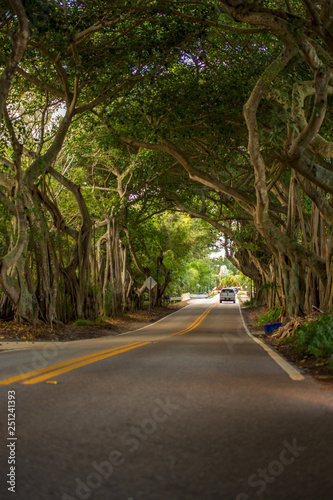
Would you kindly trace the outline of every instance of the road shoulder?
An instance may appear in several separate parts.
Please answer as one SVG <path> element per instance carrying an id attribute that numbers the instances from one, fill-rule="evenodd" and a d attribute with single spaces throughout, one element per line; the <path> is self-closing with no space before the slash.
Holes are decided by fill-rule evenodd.
<path id="1" fill-rule="evenodd" d="M 263 312 L 261 308 L 241 307 L 241 312 L 244 322 L 252 336 L 261 341 L 268 346 L 293 365 L 297 367 L 300 372 L 304 375 L 311 375 L 315 380 L 321 384 L 322 389 L 327 390 L 333 390 L 333 369 L 327 366 L 328 365 L 313 357 L 305 357 L 294 349 L 290 343 L 286 342 L 281 342 L 270 335 L 265 334 L 263 326 L 255 326 L 256 318 Z"/>

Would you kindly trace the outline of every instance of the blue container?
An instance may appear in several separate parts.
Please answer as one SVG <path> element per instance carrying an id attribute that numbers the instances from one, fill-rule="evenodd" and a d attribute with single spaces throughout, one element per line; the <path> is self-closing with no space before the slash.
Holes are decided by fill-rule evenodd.
<path id="1" fill-rule="evenodd" d="M 268 324 L 264 325 L 265 334 L 266 333 L 270 333 L 275 330 L 282 326 L 282 323 L 275 323 L 273 324 Z"/>

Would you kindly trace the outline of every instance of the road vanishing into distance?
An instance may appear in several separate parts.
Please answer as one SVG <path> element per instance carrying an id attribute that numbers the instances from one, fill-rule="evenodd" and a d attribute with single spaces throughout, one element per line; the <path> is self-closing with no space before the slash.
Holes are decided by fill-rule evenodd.
<path id="1" fill-rule="evenodd" d="M 62 499 L 125 500 L 331 500 L 333 496 L 333 392 L 307 375 L 303 376 L 280 357 L 266 350 L 248 334 L 244 328 L 238 304 L 220 304 L 213 299 L 191 301 L 190 305 L 146 328 L 125 334 L 86 341 L 28 344 L 27 348 L 9 350 L 0 352 L 1 458 L 1 499 L 30 500 Z M 15 426 L 14 436 L 9 436 L 7 420 L 15 404 Z M 8 463 L 12 457 L 15 462 L 13 470 Z"/>

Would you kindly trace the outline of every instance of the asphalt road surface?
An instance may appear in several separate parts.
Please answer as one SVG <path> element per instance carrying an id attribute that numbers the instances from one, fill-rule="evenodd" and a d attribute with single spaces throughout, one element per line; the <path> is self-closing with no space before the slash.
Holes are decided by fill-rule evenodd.
<path id="1" fill-rule="evenodd" d="M 27 344 L 27 348 L 10 350 L 0 353 L 1 457 L 1 499 L 30 500 L 87 500 L 331 500 L 333 496 L 333 392 L 306 376 L 278 364 L 244 329 L 238 304 L 220 304 L 210 300 L 200 300 L 144 329 L 120 336 L 61 344 Z"/>

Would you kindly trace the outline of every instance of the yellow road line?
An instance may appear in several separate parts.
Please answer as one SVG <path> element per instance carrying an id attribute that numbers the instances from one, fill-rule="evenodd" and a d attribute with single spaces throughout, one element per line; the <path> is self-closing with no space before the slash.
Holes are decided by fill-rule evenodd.
<path id="1" fill-rule="evenodd" d="M 23 385 L 32 385 L 47 380 L 56 376 L 95 362 L 105 359 L 114 355 L 122 353 L 146 345 L 151 344 L 151 342 L 140 343 L 136 342 L 114 348 L 66 361 L 44 368 L 36 370 L 23 374 L 4 380 L 0 381 L 0 385 L 7 385 L 21 380 L 30 379 L 20 383 Z M 171 335 L 182 335 L 191 331 L 199 325 L 217 304 L 215 303 L 201 314 L 189 327 Z"/>
<path id="2" fill-rule="evenodd" d="M 202 313 L 197 319 L 194 323 L 185 329 L 180 331 L 173 334 L 171 335 L 182 335 L 191 331 L 199 325 L 205 318 L 210 312 L 217 304 L 217 302 L 216 302 L 209 308 Z"/>
<path id="3" fill-rule="evenodd" d="M 95 357 L 92 359 L 86 360 L 51 372 L 32 379 L 20 383 L 23 385 L 30 385 L 35 384 L 56 376 L 81 367 L 107 358 L 136 348 L 152 343 L 150 342 L 147 342 L 136 345 L 127 346 L 126 348 L 120 349 L 115 352 L 110 353 L 100 356 Z"/>
<path id="4" fill-rule="evenodd" d="M 58 364 L 53 365 L 40 369 L 39 369 L 23 374 L 4 380 L 0 381 L 0 385 L 5 385 L 29 378 L 42 373 L 48 372 L 55 369 L 60 367 L 67 366 L 74 363 L 97 356 L 111 352 L 116 351 L 123 348 L 123 346 L 118 347 L 99 352 L 81 357 L 62 362 Z M 136 343 L 132 343 L 125 345 L 127 346 L 134 345 L 138 345 L 137 341 Z"/>

